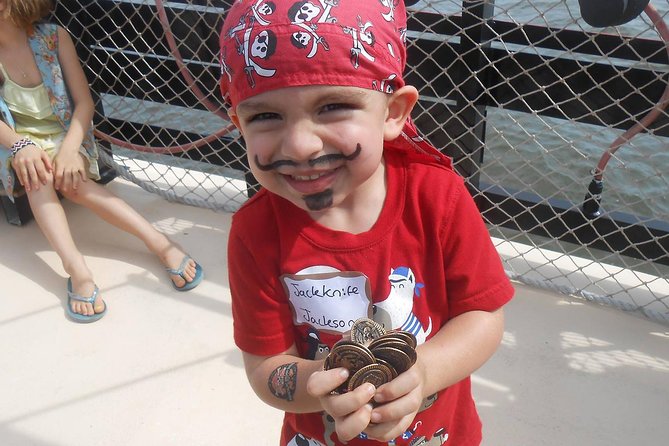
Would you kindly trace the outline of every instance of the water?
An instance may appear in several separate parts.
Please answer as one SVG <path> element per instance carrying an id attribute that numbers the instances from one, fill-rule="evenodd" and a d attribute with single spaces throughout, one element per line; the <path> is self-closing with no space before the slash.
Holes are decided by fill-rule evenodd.
<path id="1" fill-rule="evenodd" d="M 482 173 L 482 180 L 515 189 L 535 192 L 543 197 L 565 199 L 577 205 L 581 203 L 591 179 L 590 170 L 595 167 L 601 155 L 622 131 L 492 108 L 488 109 L 485 158 Z M 669 221 L 669 178 L 666 173 L 669 162 L 669 143 L 668 139 L 642 133 L 618 150 L 614 159 L 609 162 L 604 179 L 603 210 L 618 211 Z M 495 20 L 543 26 L 608 33 L 659 40 L 659 36 L 645 14 L 617 28 L 595 29 L 581 19 L 577 0 L 495 0 Z M 461 11 L 461 2 L 450 0 L 434 0 L 417 3 L 412 9 L 457 14 Z M 669 10 L 669 1 L 652 1 L 659 13 L 664 16 Z M 607 60 L 601 57 L 592 57 L 599 63 L 629 64 L 629 62 Z M 649 67 L 640 62 L 636 65 L 667 72 L 667 67 Z M 540 52 L 532 48 L 512 48 L 516 51 Z M 560 53 L 542 51 L 549 56 L 560 56 Z M 608 92 L 615 99 L 615 92 Z"/>
<path id="2" fill-rule="evenodd" d="M 485 156 L 481 180 L 514 189 L 534 192 L 543 197 L 563 199 L 578 205 L 582 201 L 591 178 L 590 172 L 603 152 L 622 131 L 515 112 L 491 107 L 488 112 Z M 669 180 L 665 172 L 669 163 L 668 139 L 642 133 L 621 148 L 607 166 L 603 204 L 604 211 L 619 211 L 669 221 Z M 500 21 L 599 32 L 581 20 L 577 0 L 495 0 L 495 19 Z M 111 98 L 105 107 L 120 118 L 140 122 L 153 120 L 172 127 L 204 134 L 218 130 L 223 124 L 219 119 L 202 112 L 188 120 L 183 119 L 183 110 L 175 107 L 161 106 L 159 110 L 137 106 L 136 102 L 124 97 L 120 104 L 113 102 Z M 603 31 L 634 37 L 658 39 L 658 35 L 643 14 L 627 24 Z M 463 1 L 447 0 L 429 0 L 418 3 L 409 9 L 431 11 L 443 14 L 460 14 Z M 669 0 L 652 1 L 662 15 L 669 13 Z M 611 61 L 593 55 L 592 60 L 601 63 L 630 64 L 623 61 Z M 568 56 L 567 52 L 563 53 L 540 51 L 549 56 Z M 533 48 L 510 48 L 514 51 L 540 52 Z M 650 67 L 660 72 L 668 70 L 664 67 Z M 181 128 L 185 125 L 195 125 L 195 128 Z M 142 4 L 146 1 L 132 0 Z"/>

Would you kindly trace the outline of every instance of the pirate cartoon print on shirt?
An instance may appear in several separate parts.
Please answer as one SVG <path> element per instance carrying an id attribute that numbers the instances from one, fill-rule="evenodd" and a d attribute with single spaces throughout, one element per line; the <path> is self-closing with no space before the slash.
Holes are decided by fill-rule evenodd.
<path id="1" fill-rule="evenodd" d="M 306 341 L 308 348 L 305 357 L 308 359 L 314 360 L 325 359 L 330 352 L 330 347 L 326 344 L 322 342 L 318 333 L 319 332 L 312 327 L 309 327 Z"/>
<path id="2" fill-rule="evenodd" d="M 287 444 L 287 446 L 323 446 L 321 443 L 314 439 L 310 439 L 299 433 L 298 432 Z"/>
<path id="3" fill-rule="evenodd" d="M 420 298 L 420 290 L 425 286 L 421 283 L 417 283 L 413 272 L 410 268 L 403 266 L 391 269 L 389 277 L 391 288 L 388 296 L 385 300 L 375 303 L 373 319 L 386 327 L 386 329 L 399 329 L 411 332 L 415 335 L 419 344 L 422 344 L 430 334 L 432 329 L 432 319 L 429 318 L 428 328 L 424 328 L 422 324 L 413 311 L 414 301 L 414 294 Z"/>
<path id="4" fill-rule="evenodd" d="M 373 25 L 371 21 L 363 23 L 361 17 L 357 15 L 357 28 L 348 26 L 343 26 L 342 29 L 345 34 L 351 35 L 352 39 L 352 46 L 350 52 L 350 60 L 354 68 L 358 68 L 360 65 L 360 57 L 361 55 L 372 63 L 376 59 L 368 52 L 367 47 L 373 47 L 376 40 L 374 35 L 371 29 Z"/>
<path id="5" fill-rule="evenodd" d="M 409 446 L 440 446 L 446 443 L 448 439 L 448 434 L 444 428 L 441 428 L 430 437 L 423 436 L 423 435 L 413 437 L 414 432 L 410 429 L 401 436 L 405 440 L 411 438 L 411 441 L 409 442 Z M 397 442 L 393 440 L 388 442 L 388 446 L 396 446 Z"/>
<path id="6" fill-rule="evenodd" d="M 335 23 L 336 19 L 331 14 L 332 9 L 338 5 L 338 0 L 319 0 L 320 6 L 308 1 L 300 1 L 293 4 L 287 13 L 292 24 L 301 29 L 292 33 L 290 41 L 297 49 L 305 49 L 310 45 L 312 45 L 306 58 L 311 59 L 316 55 L 320 44 L 328 52 L 329 46 L 325 38 L 318 34 L 318 23 Z"/>
<path id="7" fill-rule="evenodd" d="M 269 29 L 262 29 L 258 32 L 254 34 L 255 24 L 261 24 L 258 20 L 259 15 L 262 10 L 265 14 L 261 18 L 263 24 L 270 24 L 265 18 L 273 13 L 271 6 L 266 3 L 262 9 L 257 9 L 258 6 L 263 6 L 259 1 L 251 7 L 247 13 L 241 16 L 238 24 L 230 28 L 226 33 L 229 37 L 235 40 L 238 55 L 243 55 L 245 62 L 244 70 L 246 74 L 249 85 L 253 88 L 255 87 L 255 79 L 254 74 L 263 77 L 272 77 L 276 73 L 275 69 L 262 66 L 276 51 L 277 41 L 276 33 Z M 221 54 L 222 73 L 227 74 L 228 78 L 231 79 L 231 71 L 226 62 L 227 54 Z M 244 34 L 240 40 L 239 34 Z"/>

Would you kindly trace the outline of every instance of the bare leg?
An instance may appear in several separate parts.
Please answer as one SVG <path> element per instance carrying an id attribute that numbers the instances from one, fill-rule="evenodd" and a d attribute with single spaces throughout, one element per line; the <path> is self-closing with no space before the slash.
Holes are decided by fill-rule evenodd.
<path id="1" fill-rule="evenodd" d="M 134 235 L 144 242 L 148 249 L 157 256 L 164 266 L 174 269 L 178 268 L 186 253 L 164 234 L 160 232 L 128 204 L 101 185 L 90 180 L 79 184 L 78 190 L 74 193 L 68 193 L 64 196 L 74 202 L 90 209 L 106 221 L 124 231 Z M 190 260 L 184 269 L 184 274 L 187 282 L 191 282 L 196 275 L 196 266 L 194 261 Z M 169 276 L 177 286 L 182 286 L 185 282 L 183 278 L 177 275 Z"/>
<path id="2" fill-rule="evenodd" d="M 85 262 L 84 258 L 74 243 L 64 211 L 51 182 L 37 190 L 33 190 L 27 193 L 31 208 L 36 221 L 52 247 L 59 256 L 66 272 L 71 278 L 74 292 L 85 297 L 92 296 L 95 286 L 92 274 Z M 74 312 L 85 315 L 90 315 L 104 311 L 104 304 L 99 294 L 94 305 L 72 300 L 71 307 Z"/>

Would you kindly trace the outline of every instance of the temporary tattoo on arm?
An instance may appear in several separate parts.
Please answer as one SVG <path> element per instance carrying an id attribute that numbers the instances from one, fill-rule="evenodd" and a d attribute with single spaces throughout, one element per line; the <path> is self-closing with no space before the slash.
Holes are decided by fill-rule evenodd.
<path id="1" fill-rule="evenodd" d="M 271 392 L 275 397 L 289 401 L 293 400 L 296 389 L 297 373 L 297 363 L 290 363 L 288 364 L 284 364 L 276 368 L 271 374 L 268 381 L 268 385 Z"/>

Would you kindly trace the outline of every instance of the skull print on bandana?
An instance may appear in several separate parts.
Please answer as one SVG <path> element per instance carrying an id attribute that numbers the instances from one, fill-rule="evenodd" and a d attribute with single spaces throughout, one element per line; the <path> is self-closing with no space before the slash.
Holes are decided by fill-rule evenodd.
<path id="1" fill-rule="evenodd" d="M 289 87 L 313 85 L 334 85 L 358 87 L 390 94 L 404 86 L 403 72 L 406 62 L 406 12 L 403 0 L 237 0 L 228 11 L 220 34 L 221 92 L 227 104 L 233 108 L 243 100 L 264 92 Z M 412 149 L 429 154 L 450 165 L 449 160 L 418 135 L 413 123 L 409 118 L 401 136 L 386 144 Z"/>

